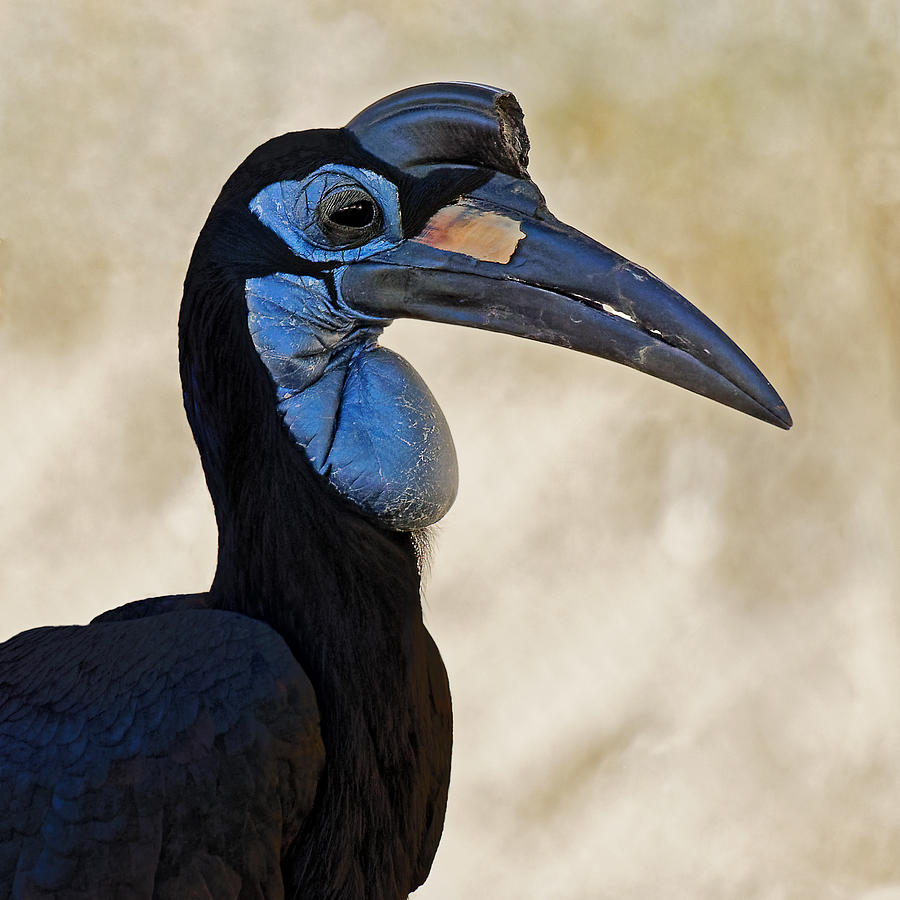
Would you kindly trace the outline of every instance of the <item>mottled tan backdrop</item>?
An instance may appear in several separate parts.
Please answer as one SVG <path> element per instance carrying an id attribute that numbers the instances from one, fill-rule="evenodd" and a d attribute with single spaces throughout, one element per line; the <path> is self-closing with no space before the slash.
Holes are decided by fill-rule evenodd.
<path id="1" fill-rule="evenodd" d="M 42 623 L 83 622 L 103 609 L 146 595 L 206 589 L 214 564 L 214 520 L 180 402 L 175 334 L 180 285 L 193 241 L 224 178 L 255 144 L 287 129 L 338 125 L 387 91 L 429 80 L 473 80 L 502 85 L 519 95 L 532 139 L 532 171 L 555 213 L 650 268 L 683 291 L 739 341 L 785 396 L 797 424 L 789 434 L 630 371 L 561 350 L 445 326 L 399 323 L 387 338 L 422 370 L 453 426 L 461 463 L 461 496 L 441 527 L 425 613 L 451 673 L 457 721 L 454 777 L 444 841 L 422 899 L 900 899 L 900 203 L 900 18 L 896 2 L 629 2 L 519 0 L 432 2 L 42 2 L 4 0 L 0 8 L 0 361 L 2 431 L 1 636 Z"/>

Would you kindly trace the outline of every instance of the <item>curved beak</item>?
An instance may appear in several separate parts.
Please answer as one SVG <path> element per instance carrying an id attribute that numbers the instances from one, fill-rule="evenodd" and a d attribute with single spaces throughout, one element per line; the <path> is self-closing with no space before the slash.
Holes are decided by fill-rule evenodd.
<path id="1" fill-rule="evenodd" d="M 783 401 L 752 361 L 708 318 L 659 278 L 548 214 L 533 183 L 497 175 L 486 186 L 435 213 L 421 232 L 394 248 L 347 267 L 339 277 L 343 301 L 361 314 L 383 318 L 408 317 L 476 327 L 567 347 L 618 362 L 680 386 L 782 428 L 791 428 L 792 420 Z"/>

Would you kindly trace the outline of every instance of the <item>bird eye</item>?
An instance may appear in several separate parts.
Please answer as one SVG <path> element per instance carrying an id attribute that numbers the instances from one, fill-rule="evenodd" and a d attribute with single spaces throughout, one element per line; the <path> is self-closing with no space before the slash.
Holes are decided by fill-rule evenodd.
<path id="1" fill-rule="evenodd" d="M 375 205 L 370 201 L 359 200 L 335 210 L 329 216 L 329 221 L 341 227 L 352 228 L 364 228 L 370 225 L 375 217 Z"/>
<path id="2" fill-rule="evenodd" d="M 382 225 L 381 211 L 371 196 L 359 188 L 342 188 L 324 196 L 320 202 L 317 215 L 319 227 L 324 235 L 335 245 L 346 246 L 358 246 L 365 243 L 381 231 Z"/>

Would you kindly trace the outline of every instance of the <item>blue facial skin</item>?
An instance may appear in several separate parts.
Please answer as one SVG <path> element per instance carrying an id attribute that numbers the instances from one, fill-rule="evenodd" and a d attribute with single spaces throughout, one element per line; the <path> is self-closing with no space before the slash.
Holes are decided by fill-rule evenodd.
<path id="1" fill-rule="evenodd" d="M 347 265 L 398 245 L 403 240 L 396 187 L 376 173 L 335 165 L 321 168 L 302 181 L 288 181 L 269 185 L 250 202 L 250 210 L 301 258 L 332 264 L 336 298 L 321 278 L 280 273 L 245 281 L 249 328 L 256 349 L 274 381 L 278 407 L 289 431 L 315 469 L 348 499 L 389 527 L 398 530 L 417 530 L 438 521 L 448 511 L 456 495 L 458 471 L 454 445 L 444 415 L 419 375 L 402 356 L 378 345 L 377 338 L 390 320 L 367 317 L 350 309 L 341 299 L 341 273 Z M 340 245 L 323 229 L 319 210 L 338 198 L 369 196 L 381 212 L 365 242 L 357 246 Z"/>

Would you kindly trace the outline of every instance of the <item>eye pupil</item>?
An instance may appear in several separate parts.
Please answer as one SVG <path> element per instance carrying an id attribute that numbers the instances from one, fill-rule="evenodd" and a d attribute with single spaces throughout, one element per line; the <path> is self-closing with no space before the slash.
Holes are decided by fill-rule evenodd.
<path id="1" fill-rule="evenodd" d="M 374 204 L 370 201 L 364 200 L 357 200 L 332 211 L 328 218 L 336 225 L 347 228 L 365 228 L 373 223 L 375 216 Z"/>
<path id="2" fill-rule="evenodd" d="M 325 242 L 324 246 L 347 249 L 362 246 L 376 237 L 383 229 L 383 214 L 375 199 L 361 186 L 354 184 L 346 184 L 347 178 L 344 183 L 333 186 L 331 190 L 326 190 L 320 198 L 315 208 L 316 225 L 320 236 Z"/>

